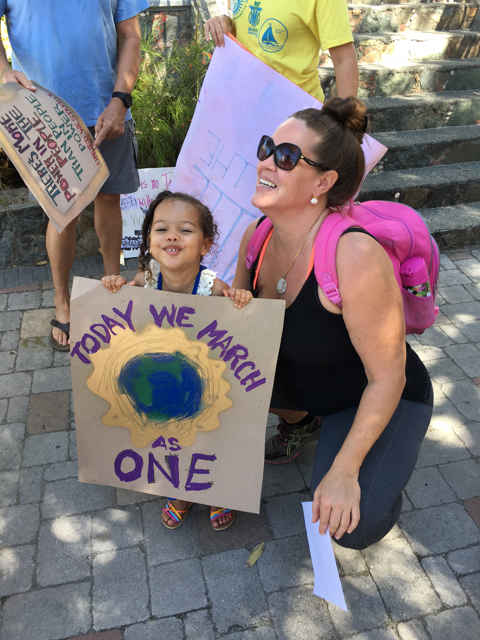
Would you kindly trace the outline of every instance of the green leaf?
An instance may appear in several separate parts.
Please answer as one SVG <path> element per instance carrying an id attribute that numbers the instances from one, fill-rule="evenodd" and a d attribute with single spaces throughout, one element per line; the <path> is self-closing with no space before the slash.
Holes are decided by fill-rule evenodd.
<path id="1" fill-rule="evenodd" d="M 245 564 L 247 568 L 251 567 L 256 563 L 263 553 L 265 546 L 265 542 L 261 542 L 263 543 L 258 544 L 251 553 Z"/>

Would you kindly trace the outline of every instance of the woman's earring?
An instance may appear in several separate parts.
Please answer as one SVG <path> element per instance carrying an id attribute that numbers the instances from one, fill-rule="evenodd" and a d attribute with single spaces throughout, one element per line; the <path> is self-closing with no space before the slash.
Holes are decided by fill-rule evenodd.
<path id="1" fill-rule="evenodd" d="M 314 196 L 313 195 L 310 201 L 311 204 L 314 205 L 318 204 L 318 198 Z"/>

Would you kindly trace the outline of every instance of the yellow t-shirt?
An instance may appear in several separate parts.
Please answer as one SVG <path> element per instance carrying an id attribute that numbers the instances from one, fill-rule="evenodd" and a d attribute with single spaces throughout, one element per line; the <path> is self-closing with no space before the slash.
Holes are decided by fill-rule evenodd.
<path id="1" fill-rule="evenodd" d="M 254 55 L 322 102 L 324 98 L 318 75 L 319 51 L 342 45 L 353 41 L 346 0 L 233 0 L 231 6 L 237 39 Z"/>

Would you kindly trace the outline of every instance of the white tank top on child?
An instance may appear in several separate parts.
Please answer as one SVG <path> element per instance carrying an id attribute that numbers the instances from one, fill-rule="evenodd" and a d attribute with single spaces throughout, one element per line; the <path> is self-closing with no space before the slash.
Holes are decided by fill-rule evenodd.
<path id="1" fill-rule="evenodd" d="M 217 275 L 217 273 L 207 268 L 201 271 L 200 277 L 196 293 L 196 295 L 211 296 L 212 292 L 212 288 Z M 158 280 L 160 273 L 160 265 L 155 259 L 151 259 L 149 265 L 152 277 L 144 281 L 146 282 L 144 288 L 157 289 Z"/>

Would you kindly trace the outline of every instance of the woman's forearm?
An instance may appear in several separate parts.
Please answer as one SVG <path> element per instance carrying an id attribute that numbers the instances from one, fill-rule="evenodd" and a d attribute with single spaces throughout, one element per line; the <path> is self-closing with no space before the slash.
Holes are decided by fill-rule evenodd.
<path id="1" fill-rule="evenodd" d="M 332 47 L 329 51 L 335 71 L 337 96 L 341 98 L 352 96 L 356 97 L 358 92 L 359 76 L 358 66 L 354 44 L 352 42 L 336 47 Z"/>

